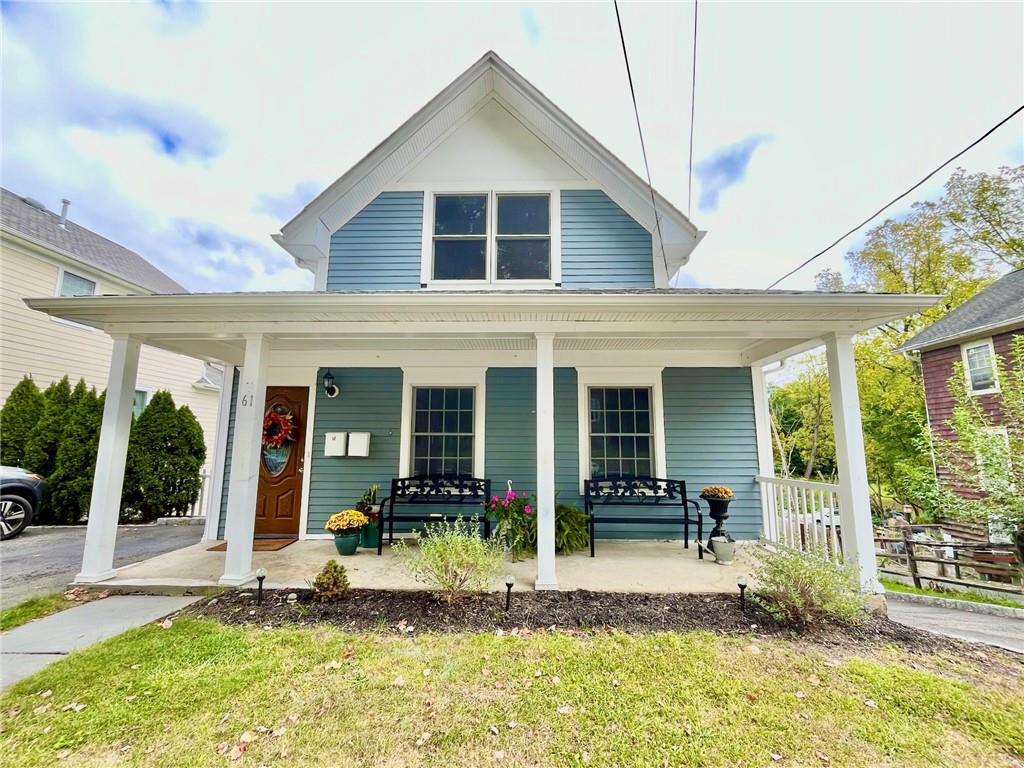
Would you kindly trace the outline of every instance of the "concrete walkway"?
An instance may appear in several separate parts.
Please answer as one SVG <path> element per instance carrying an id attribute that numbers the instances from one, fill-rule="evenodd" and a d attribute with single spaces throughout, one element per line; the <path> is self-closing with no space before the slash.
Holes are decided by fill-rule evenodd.
<path id="1" fill-rule="evenodd" d="M 964 640 L 988 644 L 1024 654 L 1024 621 L 1011 618 L 893 600 L 888 600 L 888 617 L 897 622 L 920 629 Z"/>
<path id="2" fill-rule="evenodd" d="M 0 635 L 0 688 L 5 688 L 29 676 L 71 652 L 118 635 L 132 628 L 154 621 L 184 608 L 199 598 L 195 597 L 133 596 L 112 596 L 107 598 L 77 606 L 31 622 Z"/>

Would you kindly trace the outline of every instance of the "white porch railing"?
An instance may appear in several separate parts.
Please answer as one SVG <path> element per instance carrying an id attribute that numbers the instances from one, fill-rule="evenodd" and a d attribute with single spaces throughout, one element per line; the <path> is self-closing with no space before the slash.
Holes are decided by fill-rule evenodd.
<path id="1" fill-rule="evenodd" d="M 210 473 L 205 468 L 201 474 L 201 486 L 199 494 L 196 501 L 189 510 L 185 513 L 184 517 L 203 517 L 207 513 L 207 509 L 209 498 Z"/>
<path id="2" fill-rule="evenodd" d="M 835 484 L 757 475 L 754 479 L 759 483 L 762 500 L 764 537 L 769 541 L 805 551 L 814 550 L 827 552 L 830 558 L 837 562 L 842 560 L 841 533 L 838 506 L 839 486 Z"/>

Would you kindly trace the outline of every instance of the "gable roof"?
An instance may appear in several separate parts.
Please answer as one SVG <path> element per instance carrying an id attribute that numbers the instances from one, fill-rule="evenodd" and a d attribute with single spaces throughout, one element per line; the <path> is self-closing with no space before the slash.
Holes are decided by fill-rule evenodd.
<path id="1" fill-rule="evenodd" d="M 317 265 L 328 258 L 330 237 L 448 133 L 465 117 L 492 99 L 499 102 L 572 167 L 602 188 L 613 200 L 644 227 L 652 232 L 657 228 L 651 189 L 647 183 L 495 53 L 489 51 L 289 221 L 273 239 L 292 255 L 298 265 L 317 272 Z M 677 208 L 655 191 L 654 195 L 668 266 L 668 277 L 687 262 L 692 251 L 704 234 Z M 663 257 L 660 252 L 654 254 L 656 270 Z"/>
<path id="2" fill-rule="evenodd" d="M 153 293 L 175 294 L 188 293 L 186 289 L 136 253 L 67 219 L 63 228 L 58 215 L 4 188 L 0 188 L 0 223 L 3 229 L 57 252 L 94 270 L 106 273 Z"/>
<path id="3" fill-rule="evenodd" d="M 1019 269 L 1007 274 L 916 335 L 899 348 L 903 351 L 923 350 L 953 344 L 970 337 L 984 333 L 1024 327 L 1024 269 Z"/>

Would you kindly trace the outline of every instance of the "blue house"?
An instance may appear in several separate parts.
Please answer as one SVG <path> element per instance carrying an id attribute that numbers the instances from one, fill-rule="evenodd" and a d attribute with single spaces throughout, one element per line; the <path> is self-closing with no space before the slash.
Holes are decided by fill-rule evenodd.
<path id="1" fill-rule="evenodd" d="M 876 583 L 867 482 L 851 341 L 853 334 L 925 308 L 931 297 L 784 291 L 678 289 L 671 286 L 705 233 L 494 53 L 489 52 L 312 201 L 273 238 L 316 278 L 313 292 L 31 299 L 31 307 L 106 331 L 115 340 L 84 563 L 78 581 L 109 579 L 139 343 L 221 362 L 226 368 L 208 539 L 227 539 L 222 584 L 242 584 L 253 578 L 253 537 L 322 538 L 328 515 L 357 501 L 367 485 L 415 475 L 458 474 L 490 479 L 499 494 L 507 485 L 538 497 L 537 588 L 558 588 L 553 526 L 555 502 L 580 504 L 587 479 L 650 476 L 685 481 L 691 499 L 706 485 L 727 485 L 736 492 L 727 528 L 737 539 L 779 538 L 763 367 L 822 344 L 827 347 L 840 478 L 828 515 L 839 514 L 845 557 L 859 563 L 866 589 Z M 678 521 L 597 524 L 598 537 L 682 539 Z M 264 424 L 284 420 L 289 432 L 281 445 L 267 444 Z"/>

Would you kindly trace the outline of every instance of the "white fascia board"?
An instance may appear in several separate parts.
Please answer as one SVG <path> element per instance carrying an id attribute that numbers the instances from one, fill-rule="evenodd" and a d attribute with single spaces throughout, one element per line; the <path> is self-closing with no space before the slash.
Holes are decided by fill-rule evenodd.
<path id="1" fill-rule="evenodd" d="M 687 217 L 655 190 L 655 206 L 651 207 L 651 189 L 646 182 L 492 51 L 488 52 L 289 221 L 273 239 L 291 254 L 300 266 L 317 272 L 317 261 L 328 257 L 330 236 L 447 135 L 453 127 L 488 99 L 495 96 L 565 161 L 595 181 L 616 203 L 653 234 L 657 228 L 653 207 L 658 208 L 669 278 L 688 261 L 690 254 L 704 234 Z"/>

